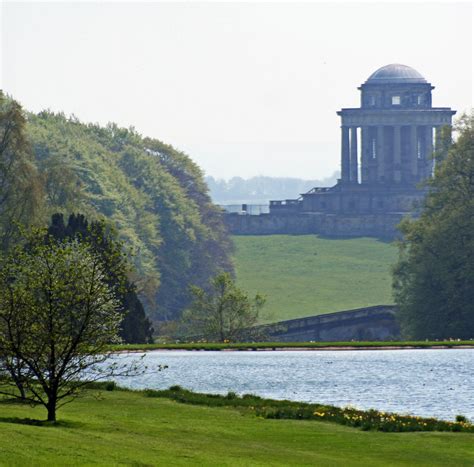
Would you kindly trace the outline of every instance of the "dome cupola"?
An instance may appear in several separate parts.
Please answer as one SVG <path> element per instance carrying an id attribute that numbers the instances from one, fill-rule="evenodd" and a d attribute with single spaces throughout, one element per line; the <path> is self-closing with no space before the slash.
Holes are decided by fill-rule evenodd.
<path id="1" fill-rule="evenodd" d="M 361 106 L 365 108 L 389 108 L 394 110 L 398 109 L 415 108 L 427 108 L 431 107 L 431 90 L 434 89 L 420 73 L 414 69 L 408 66 L 400 64 L 389 64 L 378 69 L 368 77 L 365 83 L 359 88 L 362 92 L 361 99 Z"/>
<path id="2" fill-rule="evenodd" d="M 402 84 L 427 83 L 426 79 L 416 70 L 408 66 L 400 64 L 390 64 L 380 68 L 370 75 L 365 84 L 393 84 L 398 83 Z"/>

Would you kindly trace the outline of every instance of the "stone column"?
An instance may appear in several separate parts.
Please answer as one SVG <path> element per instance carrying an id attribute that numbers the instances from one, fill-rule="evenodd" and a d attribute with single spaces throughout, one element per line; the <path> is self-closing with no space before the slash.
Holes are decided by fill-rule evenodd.
<path id="1" fill-rule="evenodd" d="M 358 183 L 358 152 L 357 131 L 357 127 L 351 127 L 351 131 L 350 154 L 350 181 L 354 183 Z"/>
<path id="2" fill-rule="evenodd" d="M 350 182 L 350 165 L 349 142 L 349 127 L 343 126 L 341 128 L 341 178 L 342 182 Z"/>
<path id="3" fill-rule="evenodd" d="M 416 183 L 418 180 L 418 149 L 417 128 L 415 124 L 410 127 L 410 156 L 412 181 Z"/>
<path id="4" fill-rule="evenodd" d="M 430 178 L 432 174 L 433 166 L 433 135 L 431 126 L 425 126 L 425 152 L 424 157 L 426 165 L 425 164 L 425 169 L 424 178 Z"/>
<path id="5" fill-rule="evenodd" d="M 377 166 L 377 177 L 378 181 L 383 181 L 385 177 L 385 166 L 384 143 L 384 127 L 380 125 L 377 128 L 377 148 L 376 152 Z"/>
<path id="6" fill-rule="evenodd" d="M 361 128 L 361 182 L 366 184 L 369 180 L 369 171 L 370 149 L 370 138 L 369 127 L 365 126 Z"/>
<path id="7" fill-rule="evenodd" d="M 394 182 L 399 183 L 401 182 L 402 173 L 401 170 L 401 126 L 397 125 L 392 128 L 394 129 L 393 136 L 393 146 L 394 154 L 393 156 L 394 170 L 393 174 L 394 178 Z"/>

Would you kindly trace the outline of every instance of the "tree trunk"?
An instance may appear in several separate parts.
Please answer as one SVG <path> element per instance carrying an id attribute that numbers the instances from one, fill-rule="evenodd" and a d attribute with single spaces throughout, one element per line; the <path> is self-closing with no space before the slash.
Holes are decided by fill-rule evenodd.
<path id="1" fill-rule="evenodd" d="M 26 400 L 26 392 L 24 387 L 22 383 L 20 382 L 18 382 L 17 385 L 18 388 L 20 393 L 20 396 L 22 400 Z"/>
<path id="2" fill-rule="evenodd" d="M 49 399 L 48 402 L 46 409 L 47 407 L 48 416 L 47 421 L 52 422 L 56 422 L 56 401 L 53 399 Z"/>

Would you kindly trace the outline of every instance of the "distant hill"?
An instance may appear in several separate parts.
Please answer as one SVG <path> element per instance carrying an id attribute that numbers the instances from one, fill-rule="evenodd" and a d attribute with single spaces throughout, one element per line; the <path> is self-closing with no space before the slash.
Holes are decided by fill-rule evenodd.
<path id="1" fill-rule="evenodd" d="M 234 260 L 238 285 L 252 294 L 258 292 L 267 296 L 267 302 L 263 310 L 262 322 L 272 322 L 380 304 L 393 304 L 390 267 L 397 259 L 397 248 L 393 245 L 370 238 L 344 239 L 326 239 L 311 235 L 273 235 L 271 236 L 233 236 L 236 247 Z"/>
<path id="2" fill-rule="evenodd" d="M 210 195 L 213 201 L 218 204 L 239 204 L 243 203 L 260 204 L 268 204 L 269 200 L 288 199 L 293 199 L 298 198 L 301 193 L 304 193 L 316 186 L 334 186 L 340 173 L 336 172 L 330 177 L 319 180 L 307 180 L 296 178 L 257 176 L 248 179 L 244 179 L 240 177 L 234 177 L 228 180 L 219 179 L 209 176 L 205 179 L 210 191 Z"/>

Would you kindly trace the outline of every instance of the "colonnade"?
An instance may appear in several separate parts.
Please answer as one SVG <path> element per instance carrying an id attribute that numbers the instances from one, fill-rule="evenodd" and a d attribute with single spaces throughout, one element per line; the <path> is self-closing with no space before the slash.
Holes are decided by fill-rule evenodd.
<path id="1" fill-rule="evenodd" d="M 436 141 L 439 141 L 442 126 L 424 125 L 388 125 L 366 126 L 345 126 L 341 126 L 341 178 L 342 182 L 359 183 L 381 182 L 390 183 L 415 183 L 432 175 L 433 162 L 431 157 L 433 153 L 433 128 L 436 128 Z M 359 159 L 358 128 L 360 128 L 361 140 L 361 154 Z"/>

